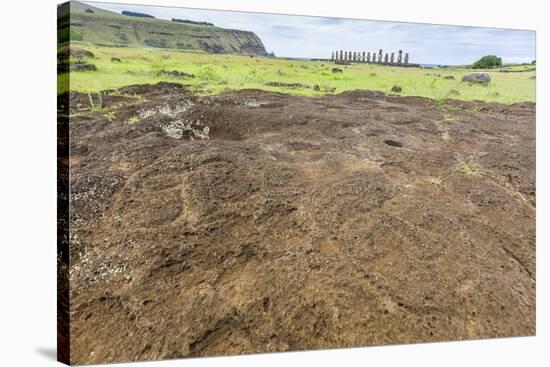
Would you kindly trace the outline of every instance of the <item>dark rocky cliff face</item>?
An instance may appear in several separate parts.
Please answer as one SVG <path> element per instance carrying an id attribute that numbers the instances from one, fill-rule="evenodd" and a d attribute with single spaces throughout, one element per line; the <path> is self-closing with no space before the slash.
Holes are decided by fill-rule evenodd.
<path id="1" fill-rule="evenodd" d="M 198 48 L 209 53 L 216 53 L 220 54 L 225 53 L 265 56 L 267 53 L 263 44 L 259 37 L 254 33 L 249 31 L 235 30 L 229 30 L 220 28 L 216 28 L 213 32 L 207 32 L 210 34 L 201 35 L 198 44 Z"/>
<path id="2" fill-rule="evenodd" d="M 251 32 L 243 31 L 239 31 L 243 36 L 246 41 L 242 44 L 238 52 L 244 54 L 257 55 L 267 55 L 265 48 L 261 40 L 255 33 Z"/>

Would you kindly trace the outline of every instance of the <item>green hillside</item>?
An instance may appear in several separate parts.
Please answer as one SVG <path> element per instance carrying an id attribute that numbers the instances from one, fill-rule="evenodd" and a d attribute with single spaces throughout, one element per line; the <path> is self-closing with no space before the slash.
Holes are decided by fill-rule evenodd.
<path id="1" fill-rule="evenodd" d="M 193 24 L 160 19 L 127 16 L 95 7 L 75 1 L 71 1 L 58 6 L 58 42 L 63 43 L 69 41 L 78 41 L 97 44 L 123 46 L 174 49 L 202 51 L 210 53 L 227 54 L 267 55 L 263 44 L 257 35 L 249 31 L 225 29 L 209 25 Z"/>

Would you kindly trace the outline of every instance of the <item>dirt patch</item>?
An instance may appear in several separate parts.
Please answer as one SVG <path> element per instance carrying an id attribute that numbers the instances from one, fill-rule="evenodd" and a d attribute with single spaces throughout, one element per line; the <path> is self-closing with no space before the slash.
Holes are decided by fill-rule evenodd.
<path id="1" fill-rule="evenodd" d="M 175 70 L 170 70 L 172 71 L 166 70 L 162 70 L 157 73 L 160 75 L 162 75 L 172 77 L 178 79 L 193 78 L 195 77 L 194 74 L 183 72 Z"/>
<path id="2" fill-rule="evenodd" d="M 71 46 L 71 47 L 66 46 L 60 48 L 57 54 L 58 61 L 68 61 L 69 57 L 72 57 L 77 59 L 88 58 L 93 58 L 96 56 L 90 51 L 86 50 Z"/>
<path id="3" fill-rule="evenodd" d="M 83 71 L 96 71 L 97 67 L 93 64 L 83 61 L 76 61 L 78 62 L 74 62 L 68 63 L 69 62 L 58 63 L 57 67 L 58 73 L 62 73 L 70 71 L 78 72 Z"/>
<path id="4" fill-rule="evenodd" d="M 534 68 L 528 68 L 516 70 L 514 69 L 499 69 L 499 72 L 506 73 L 514 73 L 529 72 L 536 71 L 536 68 L 532 67 Z"/>
<path id="5" fill-rule="evenodd" d="M 535 333 L 535 105 L 530 103 L 506 105 L 448 100 L 446 111 L 441 111 L 435 101 L 418 97 L 402 97 L 361 90 L 319 97 L 302 97 L 250 90 L 199 98 L 177 83 L 129 86 L 104 96 L 101 113 L 77 109 L 88 96 L 73 94 L 61 96 L 60 122 L 70 110 L 71 218 L 71 356 L 74 363 L 118 362 L 135 360 L 250 353 L 531 335 Z M 208 127 L 208 139 L 203 139 L 191 131 L 175 136 L 165 126 L 187 126 L 201 133 Z M 142 116 L 137 122 L 128 123 L 132 116 Z"/>
<path id="6" fill-rule="evenodd" d="M 268 82 L 264 84 L 267 86 L 278 87 L 294 89 L 300 89 L 309 88 L 311 87 L 300 83 L 293 83 L 275 82 Z"/>

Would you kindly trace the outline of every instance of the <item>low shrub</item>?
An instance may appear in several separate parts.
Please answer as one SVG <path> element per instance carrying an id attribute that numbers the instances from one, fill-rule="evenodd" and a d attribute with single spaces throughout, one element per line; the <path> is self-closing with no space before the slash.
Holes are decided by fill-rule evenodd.
<path id="1" fill-rule="evenodd" d="M 136 17 L 151 18 L 155 19 L 155 17 L 151 15 L 143 13 L 128 11 L 122 11 L 121 14 L 123 15 Z"/>
<path id="2" fill-rule="evenodd" d="M 472 66 L 475 69 L 487 69 L 502 66 L 502 59 L 494 55 L 486 55 L 488 56 L 484 56 L 474 63 Z"/>

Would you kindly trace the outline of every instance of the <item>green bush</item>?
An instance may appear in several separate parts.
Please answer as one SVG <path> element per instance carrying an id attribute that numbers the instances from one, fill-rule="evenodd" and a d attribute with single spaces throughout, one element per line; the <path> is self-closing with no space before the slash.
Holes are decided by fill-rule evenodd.
<path id="1" fill-rule="evenodd" d="M 472 65 L 473 68 L 478 69 L 487 69 L 495 67 L 502 66 L 502 59 L 494 55 L 486 55 L 488 56 L 484 56 L 477 61 Z"/>

